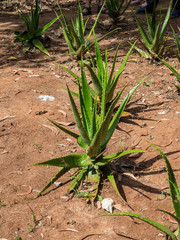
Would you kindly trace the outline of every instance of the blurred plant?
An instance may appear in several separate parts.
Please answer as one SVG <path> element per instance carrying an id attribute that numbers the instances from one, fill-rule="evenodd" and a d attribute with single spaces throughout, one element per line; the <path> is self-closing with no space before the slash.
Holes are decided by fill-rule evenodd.
<path id="1" fill-rule="evenodd" d="M 167 214 L 177 222 L 177 230 L 174 232 L 173 233 L 170 229 L 163 225 L 153 220 L 136 213 L 127 212 L 121 213 L 108 214 L 108 215 L 115 216 L 128 216 L 137 218 L 155 227 L 163 232 L 172 239 L 175 240 L 180 239 L 180 194 L 178 186 L 176 181 L 175 176 L 169 161 L 168 160 L 165 154 L 158 148 L 155 145 L 151 144 L 152 146 L 158 150 L 163 158 L 164 158 L 167 170 L 169 186 L 172 204 L 173 204 L 174 211 L 175 213 L 173 214 L 170 212 L 163 210 L 159 209 L 157 210 Z"/>
<path id="2" fill-rule="evenodd" d="M 31 11 L 29 15 L 28 13 L 28 18 L 20 9 L 19 14 L 21 18 L 24 22 L 26 24 L 27 30 L 23 32 L 15 31 L 15 35 L 14 42 L 22 42 L 23 44 L 23 50 L 27 51 L 28 50 L 30 49 L 31 45 L 33 45 L 39 49 L 41 51 L 49 56 L 49 54 L 47 50 L 45 48 L 41 41 L 43 40 L 42 35 L 47 29 L 51 27 L 51 25 L 61 16 L 58 16 L 55 18 L 50 22 L 43 27 L 39 29 L 39 20 L 40 10 L 41 12 L 39 5 L 38 0 L 36 0 L 35 9 L 33 9 L 33 4 L 31 7 Z"/>
<path id="3" fill-rule="evenodd" d="M 69 192 L 73 191 L 77 192 L 79 186 L 85 186 L 84 192 L 86 197 L 92 202 L 96 199 L 102 174 L 108 178 L 118 195 L 121 197 L 119 192 L 110 166 L 110 162 L 123 156 L 131 153 L 144 152 L 141 150 L 132 150 L 122 151 L 105 156 L 104 155 L 107 145 L 111 138 L 114 132 L 125 107 L 133 93 L 139 85 L 141 81 L 134 86 L 124 99 L 116 112 L 117 113 L 113 116 L 114 109 L 126 85 L 121 91 L 116 94 L 116 96 L 109 106 L 107 113 L 106 110 L 106 92 L 105 81 L 103 89 L 101 104 L 101 110 L 98 109 L 98 103 L 96 99 L 91 96 L 91 89 L 87 81 L 83 65 L 83 60 L 81 60 L 81 82 L 77 78 L 78 91 L 78 95 L 81 112 L 81 116 L 72 96 L 71 91 L 67 88 L 76 125 L 80 134 L 71 131 L 65 128 L 53 121 L 51 121 L 53 124 L 63 131 L 76 139 L 80 147 L 86 150 L 86 154 L 73 154 L 53 159 L 40 163 L 34 165 L 45 165 L 62 167 L 61 169 L 40 192 L 37 197 L 56 181 L 56 180 L 62 176 L 72 168 L 78 168 L 77 172 L 73 180 L 68 189 Z M 85 185 L 82 185 L 83 181 L 85 181 Z"/>
<path id="4" fill-rule="evenodd" d="M 35 228 L 38 224 L 38 220 L 37 222 L 36 217 L 35 215 L 32 215 L 33 225 L 30 225 L 29 227 L 29 231 L 32 232 L 33 232 Z"/>
<path id="5" fill-rule="evenodd" d="M 115 23 L 119 20 L 120 16 L 122 16 L 129 6 L 129 5 L 131 1 L 131 0 L 128 1 L 128 2 L 125 0 L 120 0 L 122 1 L 116 0 L 106 0 L 106 4 L 108 11 L 109 16 L 113 19 L 114 23 Z"/>
<path id="6" fill-rule="evenodd" d="M 116 73 L 117 74 L 114 74 L 117 55 L 120 44 L 118 46 L 115 53 L 111 70 L 108 74 L 108 70 L 109 66 L 108 67 L 107 50 L 105 53 L 105 61 L 103 61 L 103 59 L 96 37 L 95 32 L 94 34 L 95 54 L 94 58 L 90 57 L 90 64 L 88 61 L 88 63 L 84 61 L 83 63 L 87 68 L 91 76 L 91 78 L 93 85 L 93 89 L 90 85 L 90 90 L 92 95 L 94 99 L 99 99 L 100 103 L 101 103 L 103 92 L 105 92 L 105 103 L 107 104 L 111 102 L 113 98 L 115 89 L 119 80 L 120 77 L 123 71 L 129 56 L 134 48 L 135 42 L 129 51 L 126 55 L 119 68 Z M 78 81 L 82 82 L 82 79 L 68 68 L 62 65 L 56 64 L 58 65 L 67 71 Z M 82 76 L 83 78 L 84 76 L 85 72 Z"/>
<path id="7" fill-rule="evenodd" d="M 6 205 L 4 201 L 5 200 L 0 200 L 0 207 L 5 207 Z"/>
<path id="8" fill-rule="evenodd" d="M 22 238 L 16 234 L 16 240 L 22 240 Z"/>
<path id="9" fill-rule="evenodd" d="M 31 215 L 33 221 L 33 225 L 29 225 L 28 229 L 29 229 L 30 232 L 33 232 L 36 226 L 38 225 L 39 221 L 37 220 L 33 210 L 29 205 L 30 204 L 27 204 L 30 209 L 32 213 L 32 217 Z"/>
<path id="10" fill-rule="evenodd" d="M 149 58 L 153 57 L 152 58 L 156 59 L 158 57 L 162 57 L 165 49 L 167 47 L 167 43 L 169 39 L 165 39 L 165 33 L 170 19 L 171 13 L 172 0 L 171 0 L 168 8 L 163 24 L 162 21 L 162 15 L 161 10 L 159 16 L 158 21 L 155 19 L 157 19 L 155 7 L 155 3 L 153 10 L 152 17 L 146 12 L 146 18 L 148 29 L 148 33 L 146 32 L 134 11 L 132 11 L 141 35 L 143 39 L 143 42 L 140 40 L 145 49 L 145 51 L 137 47 L 134 48 L 143 56 Z"/>
<path id="11" fill-rule="evenodd" d="M 78 10 L 78 15 L 75 20 L 71 19 L 71 25 L 69 24 L 68 23 L 66 18 L 62 11 L 61 7 L 58 5 L 63 18 L 63 21 L 59 20 L 61 24 L 61 29 L 69 49 L 70 53 L 75 60 L 81 60 L 82 57 L 93 47 L 95 43 L 94 42 L 90 43 L 90 39 L 98 21 L 100 15 L 103 8 L 104 7 L 102 7 L 97 16 L 93 26 L 90 31 L 86 39 L 85 34 L 88 18 L 84 24 L 84 22 L 81 7 L 79 3 Z M 110 32 L 109 32 L 97 40 L 99 41 L 103 40 L 105 37 L 111 33 L 117 29 L 115 29 Z"/>

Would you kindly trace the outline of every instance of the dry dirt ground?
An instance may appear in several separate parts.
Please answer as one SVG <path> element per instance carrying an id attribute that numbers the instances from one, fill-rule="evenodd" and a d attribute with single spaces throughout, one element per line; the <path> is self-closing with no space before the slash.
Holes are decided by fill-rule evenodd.
<path id="1" fill-rule="evenodd" d="M 165 235 L 146 224 L 139 221 L 134 222 L 128 217 L 99 217 L 106 211 L 86 203 L 84 199 L 67 194 L 69 179 L 74 172 L 69 172 L 58 181 L 62 182 L 59 187 L 53 186 L 40 197 L 35 199 L 38 191 L 42 189 L 59 169 L 55 167 L 45 167 L 33 166 L 33 164 L 56 157 L 80 151 L 76 142 L 70 137 L 57 129 L 49 122 L 48 118 L 67 124 L 71 130 L 78 131 L 75 127 L 66 88 L 66 84 L 73 90 L 78 90 L 72 81 L 72 77 L 53 62 L 61 63 L 80 74 L 80 68 L 67 53 L 68 48 L 59 29 L 60 25 L 57 21 L 46 33 L 52 40 L 47 48 L 53 59 L 46 56 L 37 50 L 26 54 L 22 53 L 20 44 L 14 45 L 13 40 L 15 30 L 24 30 L 24 26 L 17 13 L 17 7 L 28 8 L 23 0 L 19 6 L 17 1 L 10 1 L 6 4 L 1 1 L 0 6 L 0 57 L 0 187 L 0 239 L 44 240 L 76 240 L 89 239 L 93 240 L 146 239 L 165 239 Z M 118 183 L 121 194 L 127 201 L 134 211 L 154 219 L 173 229 L 177 226 L 165 214 L 155 211 L 159 208 L 171 211 L 173 210 L 169 194 L 167 177 L 164 161 L 155 149 L 149 146 L 149 142 L 155 143 L 166 154 L 173 167 L 178 183 L 180 180 L 179 165 L 180 155 L 180 98 L 174 85 L 176 81 L 175 77 L 170 74 L 169 70 L 160 63 L 152 63 L 140 57 L 134 52 L 129 59 L 117 87 L 118 91 L 129 81 L 127 91 L 146 75 L 145 83 L 140 86 L 133 96 L 126 110 L 131 114 L 122 118 L 109 146 L 109 152 L 119 151 L 123 146 L 123 149 L 147 149 L 147 153 L 119 159 L 114 168 L 115 174 L 123 177 Z M 112 34 L 100 43 L 101 49 L 111 48 L 115 49 L 119 42 L 122 41 L 117 60 L 117 68 L 130 47 L 127 41 L 134 37 L 138 36 L 138 31 L 130 10 L 125 15 L 125 20 L 116 34 Z M 113 211 L 128 210 L 116 194 L 108 181 L 104 179 L 101 186 L 100 195 L 104 198 L 112 198 L 116 205 Z M 55 16 L 54 11 L 58 7 L 51 1 L 44 1 L 43 9 L 40 19 L 40 25 L 47 23 Z M 77 9 L 77 1 L 65 2 L 61 5 L 68 17 L 73 16 Z M 110 18 L 102 15 L 95 32 L 100 36 L 107 32 L 106 26 Z M 47 95 L 55 97 L 54 101 L 44 102 L 37 97 L 41 95 Z M 90 18 L 88 25 L 89 30 L 95 20 L 96 2 L 93 6 L 93 14 Z M 171 64 L 178 64 L 177 59 L 170 55 L 167 59 Z M 36 216 L 37 225 L 31 232 L 29 228 L 34 226 L 32 216 Z M 109 63 L 112 63 L 114 50 L 109 53 Z M 179 20 L 171 20 L 171 24 L 176 28 Z M 167 7 L 167 3 L 163 3 L 163 12 Z M 143 21 L 146 16 L 139 16 Z M 16 57 L 15 61 L 10 57 Z"/>

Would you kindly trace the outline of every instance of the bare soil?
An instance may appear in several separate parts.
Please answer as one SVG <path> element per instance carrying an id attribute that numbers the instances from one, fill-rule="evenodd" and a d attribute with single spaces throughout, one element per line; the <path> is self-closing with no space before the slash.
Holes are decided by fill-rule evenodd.
<path id="1" fill-rule="evenodd" d="M 68 67 L 80 74 L 80 68 L 67 53 L 68 48 L 60 30 L 60 25 L 57 21 L 46 33 L 50 37 L 50 41 L 46 43 L 47 50 L 53 57 L 51 58 L 34 49 L 26 54 L 22 54 L 22 45 L 13 43 L 15 30 L 24 31 L 24 25 L 17 13 L 17 7 L 29 10 L 24 1 L 8 1 L 8 4 L 0 2 L 0 54 L 1 58 L 0 65 L 0 201 L 0 239 L 12 240 L 17 239 L 27 240 L 31 239 L 60 240 L 80 240 L 85 239 L 98 240 L 141 239 L 145 240 L 165 239 L 164 235 L 152 227 L 139 221 L 135 222 L 127 217 L 115 217 L 99 216 L 108 212 L 95 206 L 88 204 L 84 199 L 67 193 L 69 179 L 74 171 L 68 173 L 58 181 L 62 182 L 58 188 L 54 185 L 40 197 L 35 199 L 37 192 L 43 188 L 59 169 L 55 167 L 45 167 L 33 166 L 33 164 L 53 158 L 81 151 L 76 142 L 70 137 L 53 126 L 47 119 L 56 120 L 66 125 L 72 130 L 77 131 L 75 126 L 66 88 L 66 83 L 71 90 L 77 90 L 72 78 L 66 71 L 54 64 L 56 62 Z M 147 150 L 146 153 L 130 156 L 120 159 L 113 164 L 115 174 L 119 179 L 118 186 L 122 195 L 134 211 L 140 213 L 164 224 L 173 230 L 177 227 L 164 213 L 156 212 L 158 208 L 173 211 L 169 193 L 166 169 L 164 161 L 156 150 L 149 146 L 149 142 L 158 146 L 168 157 L 173 167 L 178 183 L 180 182 L 180 97 L 175 86 L 176 80 L 169 70 L 160 63 L 153 63 L 138 56 L 135 51 L 130 57 L 116 89 L 120 90 L 128 82 L 127 93 L 143 76 L 147 75 L 145 82 L 136 91 L 126 109 L 131 115 L 122 117 L 110 143 L 108 151 L 112 152 L 134 148 Z M 128 40 L 138 36 L 138 29 L 129 9 L 125 15 L 125 21 L 121 23 L 119 30 L 104 40 L 100 44 L 102 50 L 113 48 L 109 55 L 109 63 L 112 63 L 116 46 L 121 42 L 116 65 L 117 70 L 130 47 Z M 116 194 L 109 182 L 104 178 L 99 194 L 104 198 L 112 198 L 116 205 L 113 212 L 130 211 Z M 54 10 L 58 8 L 53 1 L 44 1 L 43 8 L 40 18 L 40 26 L 45 24 L 55 17 Z M 72 1 L 59 2 L 68 18 L 73 17 L 77 11 L 77 1 Z M 105 33 L 110 20 L 107 15 L 101 15 L 96 31 L 98 37 Z M 94 2 L 93 11 L 88 24 L 88 29 L 90 29 L 95 19 L 97 6 Z M 55 97 L 54 101 L 48 101 L 44 102 L 38 98 L 41 94 Z M 178 67 L 178 60 L 167 52 L 167 60 Z M 32 216 L 36 217 L 37 225 L 32 231 L 28 228 L 34 224 Z M 171 24 L 176 29 L 179 19 L 171 20 Z M 164 13 L 167 8 L 168 3 L 161 3 Z M 139 17 L 145 22 L 145 15 Z M 169 28 L 168 33 L 172 36 Z"/>

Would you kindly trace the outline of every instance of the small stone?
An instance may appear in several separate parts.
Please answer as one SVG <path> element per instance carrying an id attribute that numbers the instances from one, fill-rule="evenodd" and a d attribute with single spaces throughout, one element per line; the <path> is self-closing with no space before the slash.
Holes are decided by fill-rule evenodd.
<path id="1" fill-rule="evenodd" d="M 104 198 L 106 199 L 103 199 L 101 203 L 102 203 L 102 208 L 111 213 L 112 213 L 113 205 L 114 201 L 113 200 L 109 198 Z"/>

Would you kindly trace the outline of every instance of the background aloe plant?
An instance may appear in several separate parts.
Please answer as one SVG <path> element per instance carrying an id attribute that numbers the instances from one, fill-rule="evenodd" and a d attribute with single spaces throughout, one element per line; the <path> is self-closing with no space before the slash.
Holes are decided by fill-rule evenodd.
<path id="1" fill-rule="evenodd" d="M 165 161 L 168 177 L 169 186 L 172 204 L 173 204 L 174 211 L 175 213 L 173 214 L 170 212 L 163 210 L 159 209 L 157 210 L 167 214 L 174 219 L 177 223 L 177 230 L 174 232 L 173 232 L 167 227 L 153 220 L 143 216 L 139 214 L 127 212 L 121 213 L 108 214 L 108 215 L 122 216 L 128 216 L 137 218 L 155 227 L 163 232 L 170 237 L 170 239 L 176 240 L 180 239 L 180 194 L 178 186 L 176 180 L 175 176 L 170 163 L 165 154 L 158 148 L 155 145 L 151 144 L 152 146 L 158 150 L 164 159 Z"/>
<path id="2" fill-rule="evenodd" d="M 128 2 L 125 0 L 120 0 L 122 1 L 116 0 L 106 0 L 106 4 L 108 11 L 109 16 L 113 19 L 114 22 L 117 22 L 120 16 L 122 16 L 125 12 L 129 6 L 129 5 L 131 1 L 131 0 L 128 1 Z"/>
<path id="3" fill-rule="evenodd" d="M 166 48 L 168 39 L 165 39 L 165 33 L 170 19 L 172 2 L 171 0 L 164 20 L 162 24 L 162 15 L 161 10 L 158 19 L 157 17 L 156 11 L 155 9 L 155 4 L 153 10 L 152 17 L 146 12 L 146 17 L 148 29 L 148 32 L 146 32 L 140 21 L 135 13 L 132 11 L 141 35 L 143 39 L 143 41 L 140 40 L 143 45 L 145 49 L 145 51 L 136 47 L 135 47 L 138 52 L 142 55 L 149 58 L 151 57 L 155 58 L 158 57 L 162 57 L 165 49 Z"/>
<path id="4" fill-rule="evenodd" d="M 85 65 L 86 66 L 91 76 L 92 84 L 93 82 L 93 87 L 91 88 L 90 86 L 91 93 L 94 98 L 95 99 L 99 98 L 99 99 L 101 103 L 102 96 L 104 91 L 105 93 L 105 103 L 107 104 L 111 102 L 113 98 L 115 89 L 119 80 L 120 77 L 123 71 L 129 56 L 131 53 L 134 47 L 135 43 L 133 45 L 126 55 L 116 73 L 117 74 L 114 74 L 117 55 L 119 48 L 120 45 L 117 47 L 110 72 L 109 73 L 108 59 L 107 52 L 106 50 L 105 56 L 105 60 L 103 60 L 103 57 L 98 44 L 95 33 L 94 34 L 95 56 L 96 57 L 90 59 L 90 63 L 83 62 L 83 69 Z M 63 68 L 67 71 L 78 81 L 82 82 L 82 79 L 76 74 L 66 67 L 58 64 L 59 66 Z M 85 73 L 83 73 L 82 77 L 83 77 Z"/>
<path id="5" fill-rule="evenodd" d="M 39 5 L 38 0 L 36 0 L 35 8 L 34 10 L 32 5 L 31 7 L 31 11 L 28 17 L 21 11 L 20 10 L 19 14 L 21 18 L 24 22 L 26 24 L 27 30 L 23 32 L 15 31 L 15 35 L 14 42 L 22 42 L 26 48 L 26 49 L 30 48 L 31 44 L 38 48 L 39 50 L 48 55 L 49 55 L 48 51 L 45 48 L 41 41 L 42 34 L 49 28 L 50 28 L 53 23 L 60 17 L 58 16 L 55 18 L 50 22 L 43 27 L 39 29 L 39 17 L 41 9 L 40 9 Z"/>
<path id="6" fill-rule="evenodd" d="M 79 134 L 73 132 L 65 128 L 53 121 L 51 121 L 52 123 L 66 133 L 75 138 L 82 149 L 85 149 L 86 153 L 84 154 L 73 154 L 53 159 L 40 163 L 34 165 L 46 165 L 62 167 L 60 171 L 54 176 L 38 195 L 38 196 L 56 181 L 60 177 L 70 170 L 72 168 L 78 168 L 77 174 L 75 175 L 74 179 L 69 187 L 69 192 L 77 190 L 82 181 L 86 180 L 86 183 L 91 184 L 91 190 L 88 197 L 92 203 L 97 195 L 99 187 L 101 176 L 103 173 L 108 178 L 118 195 L 120 196 L 110 165 L 111 161 L 119 158 L 125 155 L 136 152 L 143 152 L 140 150 L 131 150 L 114 153 L 110 155 L 104 156 L 107 145 L 111 138 L 112 134 L 113 134 L 126 105 L 135 90 L 139 86 L 140 82 L 136 84 L 123 100 L 115 115 L 113 117 L 113 111 L 125 87 L 118 93 L 110 105 L 108 110 L 106 113 L 106 104 L 105 91 L 103 91 L 102 96 L 101 110 L 99 111 L 97 106 L 98 104 L 96 100 L 92 97 L 90 88 L 87 81 L 83 66 L 83 61 L 81 61 L 81 83 L 78 79 L 77 85 L 78 83 L 79 95 L 78 93 L 81 113 L 81 117 L 80 114 L 68 87 L 68 93 L 76 125 L 79 131 Z"/>
<path id="7" fill-rule="evenodd" d="M 88 19 L 84 22 L 83 18 L 82 11 L 80 4 L 79 3 L 78 11 L 78 15 L 75 20 L 76 21 L 71 20 L 71 26 L 68 22 L 60 6 L 58 5 L 63 18 L 63 21 L 59 20 L 61 24 L 61 29 L 63 33 L 66 42 L 68 46 L 70 52 L 73 58 L 77 60 L 81 60 L 82 57 L 94 46 L 94 42 L 90 43 L 90 39 L 98 21 L 100 15 L 103 8 L 104 7 L 102 7 L 97 16 L 93 26 L 90 31 L 87 37 L 85 35 L 86 28 L 88 20 Z M 111 33 L 117 29 L 115 29 L 110 32 L 109 32 L 97 40 L 99 41 L 103 40 L 105 37 Z"/>

